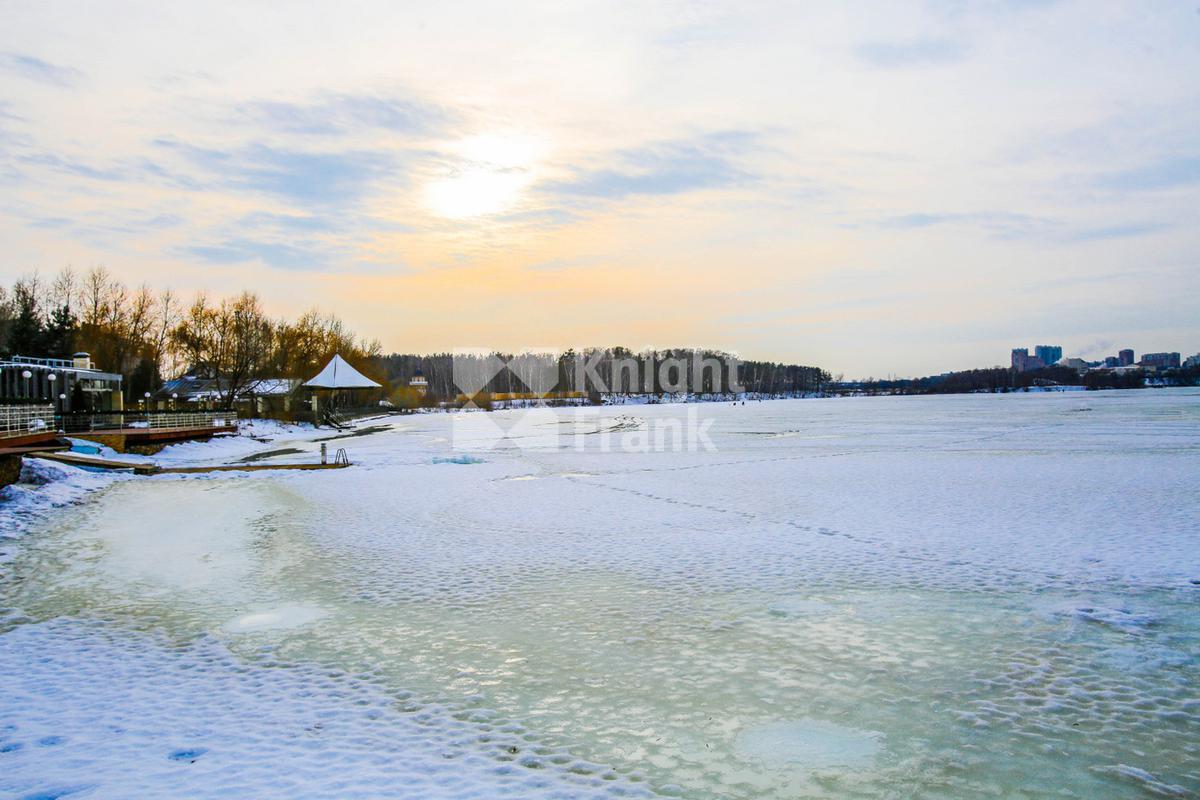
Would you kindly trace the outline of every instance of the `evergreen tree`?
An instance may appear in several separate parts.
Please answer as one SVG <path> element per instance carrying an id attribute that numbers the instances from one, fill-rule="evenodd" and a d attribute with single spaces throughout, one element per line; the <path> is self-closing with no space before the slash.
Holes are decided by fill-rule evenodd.
<path id="1" fill-rule="evenodd" d="M 68 306 L 64 304 L 55 309 L 44 329 L 41 355 L 58 358 L 68 358 L 73 354 L 75 338 L 78 326 L 76 318 Z"/>
<path id="2" fill-rule="evenodd" d="M 42 350 L 44 342 L 44 329 L 36 293 L 33 286 L 24 282 L 19 282 L 13 287 L 15 313 L 8 332 L 7 351 L 12 355 L 39 356 Z"/>

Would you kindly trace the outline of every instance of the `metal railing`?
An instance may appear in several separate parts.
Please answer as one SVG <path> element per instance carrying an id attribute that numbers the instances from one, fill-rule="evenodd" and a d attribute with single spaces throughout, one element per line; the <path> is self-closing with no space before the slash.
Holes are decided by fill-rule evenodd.
<path id="1" fill-rule="evenodd" d="M 0 361 L 0 366 L 31 366 L 56 370 L 69 369 L 87 371 L 96 371 L 94 363 L 90 358 L 77 360 L 73 359 L 45 358 L 15 355 Z M 81 366 L 80 361 L 84 362 Z"/>
<path id="2" fill-rule="evenodd" d="M 70 413 L 61 416 L 61 427 L 66 433 L 89 431 L 125 429 L 202 429 L 236 425 L 236 412 L 202 411 L 156 411 L 148 412 L 124 411 L 112 412 Z"/>
<path id="3" fill-rule="evenodd" d="M 56 430 L 54 409 L 52 405 L 0 405 L 0 438 L 23 436 L 39 433 L 52 432 Z"/>
<path id="4" fill-rule="evenodd" d="M 145 420 L 149 428 L 197 428 L 220 427 L 236 423 L 236 412 L 188 411 L 184 412 L 162 412 L 145 415 Z"/>

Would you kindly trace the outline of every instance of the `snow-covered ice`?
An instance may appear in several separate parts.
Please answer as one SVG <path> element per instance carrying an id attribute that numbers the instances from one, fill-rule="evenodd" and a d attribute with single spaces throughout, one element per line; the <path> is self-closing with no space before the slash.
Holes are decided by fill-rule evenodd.
<path id="1" fill-rule="evenodd" d="M 16 533 L 0 571 L 0 793 L 7 796 L 550 797 L 676 796 L 710 798 L 1047 796 L 1129 798 L 1200 793 L 1200 395 L 1194 389 L 1124 392 L 792 400 L 703 405 L 715 451 L 625 452 L 605 448 L 595 430 L 635 432 L 693 408 L 675 404 L 560 411 L 517 430 L 523 437 L 483 452 L 455 450 L 455 415 L 428 414 L 372 420 L 345 434 L 282 428 L 163 451 L 170 463 L 311 460 L 323 440 L 350 453 L 352 470 L 131 478 L 40 466 L 0 504 L 0 520 Z"/>

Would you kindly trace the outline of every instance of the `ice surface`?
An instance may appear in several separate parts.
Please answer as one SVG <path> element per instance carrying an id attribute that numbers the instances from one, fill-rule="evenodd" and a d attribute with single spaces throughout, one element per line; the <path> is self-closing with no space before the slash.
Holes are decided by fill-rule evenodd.
<path id="1" fill-rule="evenodd" d="M 17 491 L 20 509 L 41 491 L 66 497 L 28 514 L 0 584 L 0 605 L 13 609 L 0 632 L 0 767 L 0 790 L 17 796 L 85 786 L 96 798 L 134 795 L 124 763 L 135 764 L 142 794 L 204 796 L 588 797 L 648 794 L 704 798 L 1053 796 L 1123 798 L 1200 793 L 1200 396 L 1193 390 L 783 401 L 699 407 L 714 419 L 715 452 L 601 452 L 597 435 L 556 448 L 550 428 L 530 429 L 538 449 L 491 449 L 466 468 L 434 461 L 458 458 L 454 415 L 428 414 L 372 423 L 381 429 L 329 444 L 348 448 L 351 470 L 101 480 L 64 470 Z M 171 458 L 215 461 L 294 447 L 309 455 L 328 432 L 280 430 L 259 438 L 183 446 Z M 559 410 L 558 431 L 643 427 L 685 411 L 682 405 L 599 409 L 599 419 Z"/>
<path id="2" fill-rule="evenodd" d="M 223 629 L 233 632 L 275 630 L 282 630 L 308 624 L 326 615 L 323 609 L 304 606 L 284 606 L 262 610 L 241 616 L 225 625 Z"/>
<path id="3" fill-rule="evenodd" d="M 851 730 L 823 720 L 801 720 L 790 722 L 776 722 L 741 732 L 734 744 L 739 757 L 777 768 L 791 765 L 810 770 L 844 767 L 868 768 L 880 750 L 879 737 L 876 733 Z"/>
<path id="4" fill-rule="evenodd" d="M 520 737 L 520 727 L 493 716 L 485 723 L 471 722 L 466 715 L 389 692 L 370 676 L 354 676 L 310 666 L 281 665 L 265 657 L 236 658 L 209 636 L 174 642 L 159 636 L 115 631 L 105 624 L 62 621 L 22 625 L 5 634 L 0 659 L 5 694 L 0 733 L 0 790 L 5 797 L 170 798 L 465 798 L 649 797 L 651 792 L 636 777 L 592 769 L 572 757 L 531 747 Z"/>

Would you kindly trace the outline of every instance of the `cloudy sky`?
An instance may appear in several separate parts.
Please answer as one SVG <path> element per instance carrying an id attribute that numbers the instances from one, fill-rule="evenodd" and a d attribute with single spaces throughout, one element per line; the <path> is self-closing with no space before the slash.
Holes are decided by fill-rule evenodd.
<path id="1" fill-rule="evenodd" d="M 1196 352 L 1200 336 L 1200 2 L 750 3 L 368 3 L 0 3 L 0 280 L 102 264 L 132 283 L 225 295 L 249 287 L 280 316 L 318 305 L 391 350 L 424 352 L 458 347 L 715 346 L 755 357 L 818 364 L 848 376 L 922 374 L 1007 362 L 1010 347 L 1061 342 L 1068 354 L 1099 357 L 1121 348 Z"/>

